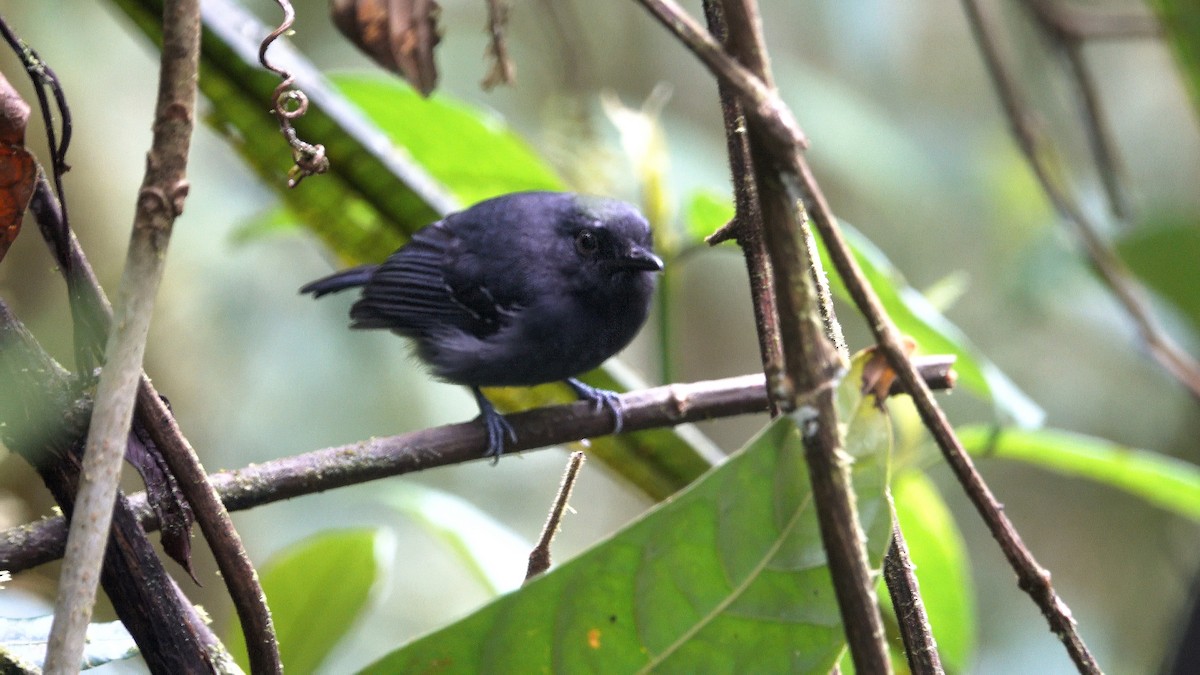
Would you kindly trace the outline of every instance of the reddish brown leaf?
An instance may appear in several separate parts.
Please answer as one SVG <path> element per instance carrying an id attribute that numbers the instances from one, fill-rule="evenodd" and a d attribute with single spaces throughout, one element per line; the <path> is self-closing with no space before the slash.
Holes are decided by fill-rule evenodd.
<path id="1" fill-rule="evenodd" d="M 0 261 L 4 258 L 20 230 L 24 214 L 34 191 L 37 175 L 37 167 L 35 159 L 24 147 L 25 132 L 30 111 L 29 106 L 12 87 L 0 72 Z"/>

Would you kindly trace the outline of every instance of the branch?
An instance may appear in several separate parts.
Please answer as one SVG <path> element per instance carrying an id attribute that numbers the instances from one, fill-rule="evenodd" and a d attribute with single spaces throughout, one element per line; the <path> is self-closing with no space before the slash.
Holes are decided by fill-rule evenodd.
<path id="1" fill-rule="evenodd" d="M 569 507 L 568 503 L 584 461 L 585 453 L 581 451 L 575 451 L 571 455 L 559 488 L 538 541 L 529 555 L 524 584 L 548 570 L 552 561 L 550 549 L 554 538 L 559 531 L 564 514 Z"/>
<path id="2" fill-rule="evenodd" d="M 1018 145 L 1051 203 L 1061 218 L 1071 225 L 1092 266 L 1132 320 L 1152 356 L 1198 400 L 1200 400 L 1200 363 L 1178 347 L 1158 324 L 1147 304 L 1144 290 L 1099 234 L 1098 229 L 1054 177 L 1050 167 L 1046 163 L 1045 141 L 1031 123 L 1031 114 L 1020 95 L 1014 76 L 1002 58 L 992 27 L 993 23 L 978 0 L 963 0 L 965 12 Z"/>
<path id="3" fill-rule="evenodd" d="M 1090 150 L 1109 202 L 1109 208 L 1115 218 L 1125 222 L 1131 217 L 1131 209 L 1120 179 L 1121 169 L 1115 142 L 1102 114 L 1101 105 L 1094 81 L 1083 52 L 1084 41 L 1097 36 L 1089 23 L 1094 12 L 1084 12 L 1050 0 L 1024 0 L 1035 20 L 1065 61 L 1074 84 L 1074 92 L 1087 135 Z M 1158 24 L 1152 15 L 1144 11 L 1135 16 L 1149 21 L 1150 27 L 1157 28 Z"/>
<path id="4" fill-rule="evenodd" d="M 230 512 L 245 510 L 271 503 L 374 480 L 435 468 L 480 460 L 487 441 L 481 427 L 472 421 L 327 448 L 211 475 L 209 480 Z M 764 376 L 756 374 L 711 381 L 671 385 L 622 394 L 619 398 L 627 432 L 650 429 L 767 411 L 768 403 Z M 510 452 L 564 444 L 612 432 L 611 414 L 584 401 L 507 415 L 519 439 Z M 0 568 L 16 573 L 61 557 L 66 523 L 56 516 L 0 532 Z M 931 387 L 945 389 L 953 386 L 952 357 L 927 357 L 921 364 Z M 147 504 L 145 492 L 130 496 L 131 504 L 148 531 L 158 528 L 157 517 Z M 900 393 L 898 382 L 890 392 Z"/>
<path id="5" fill-rule="evenodd" d="M 721 81 L 737 93 L 743 105 L 768 127 L 771 135 L 779 144 L 772 154 L 791 154 L 807 148 L 807 139 L 787 107 L 767 80 L 730 56 L 718 42 L 672 0 L 637 0 L 710 69 Z"/>
<path id="6" fill-rule="evenodd" d="M 269 628 L 269 616 L 256 575 L 226 511 L 212 487 L 204 480 L 205 472 L 199 460 L 147 376 L 142 372 L 139 384 L 135 415 L 161 452 L 185 497 L 194 507 L 194 513 L 228 588 L 235 607 L 247 608 L 238 615 L 251 617 L 252 623 L 242 627 L 249 634 L 258 634 Z M 30 206 L 52 251 L 64 250 L 68 257 L 57 261 L 66 278 L 76 329 L 76 354 L 87 354 L 96 348 L 89 337 L 107 331 L 112 322 L 112 310 L 75 235 L 62 221 L 58 203 L 44 177 L 39 182 Z M 260 639 L 253 644 L 265 644 Z"/>
<path id="7" fill-rule="evenodd" d="M 177 0 L 164 6 L 164 43 L 152 146 L 148 156 L 146 176 L 139 194 L 129 251 L 97 393 L 68 542 L 49 639 L 45 669 L 49 672 L 70 672 L 78 668 L 83 651 L 86 629 L 91 617 L 133 411 L 134 401 L 154 299 L 161 279 L 167 244 L 175 217 L 181 212 L 187 189 L 184 174 L 194 117 L 200 33 L 198 0 Z"/>
<path id="8" fill-rule="evenodd" d="M 772 133 L 777 159 L 787 162 L 794 171 L 798 184 L 794 186 L 826 245 L 834 265 L 858 309 L 866 319 L 872 334 L 905 388 L 911 395 L 920 415 L 964 489 L 1017 574 L 1019 587 L 1026 591 L 1040 608 L 1054 633 L 1060 637 L 1078 668 L 1084 672 L 1099 672 L 1099 668 L 1078 633 L 1069 609 L 1052 588 L 1049 572 L 1038 564 L 967 455 L 944 414 L 921 379 L 904 343 L 904 338 L 884 309 L 877 295 L 866 280 L 842 234 L 830 207 L 804 158 L 798 152 L 789 157 L 779 157 L 780 148 L 795 148 L 794 140 L 778 131 L 778 121 L 762 126 Z M 706 42 L 674 26 L 686 24 L 687 18 L 672 4 L 642 0 L 652 12 L 673 6 L 673 13 L 657 17 L 694 51 L 706 48 Z M 782 111 L 769 107 L 747 108 L 754 115 L 783 115 Z M 705 60 L 711 72 L 723 82 L 729 82 L 728 73 Z"/>
<path id="9" fill-rule="evenodd" d="M 898 522 L 894 520 L 892 541 L 883 562 L 883 573 L 900 630 L 910 670 L 914 675 L 942 675 L 944 672 L 919 590 L 919 586 L 904 538 Z"/>
<path id="10" fill-rule="evenodd" d="M 0 380 L 6 384 L 0 388 L 0 441 L 31 464 L 68 517 L 73 513 L 73 500 L 78 488 L 81 455 L 91 410 L 91 399 L 80 395 L 81 385 L 53 360 L 1 301 L 0 306 Z M 100 580 L 120 620 L 125 624 L 153 672 L 204 672 L 212 669 L 212 660 L 220 645 L 167 573 L 125 498 L 119 495 L 113 516 L 113 535 L 108 541 Z M 57 519 L 57 543 L 60 553 L 65 541 L 66 521 Z"/>
<path id="11" fill-rule="evenodd" d="M 1163 28 L 1153 13 L 1143 6 L 1133 9 L 1111 9 L 1082 6 L 1076 3 L 1059 0 L 1024 0 L 1040 20 L 1052 26 L 1064 35 L 1076 40 L 1125 39 L 1155 39 L 1163 37 Z"/>
<path id="12" fill-rule="evenodd" d="M 257 650 L 274 651 L 270 617 L 256 574 L 233 525 L 218 496 L 205 479 L 206 474 L 197 456 L 146 375 L 141 373 L 135 409 L 138 423 L 146 430 L 161 453 L 185 498 L 193 505 L 196 518 L 217 563 L 243 626 L 252 655 Z M 66 280 L 75 327 L 75 350 L 82 365 L 93 361 L 90 355 L 98 351 L 97 337 L 108 332 L 113 323 L 113 312 L 76 237 L 65 221 L 65 215 L 44 177 L 41 177 L 30 205 L 43 236 L 50 247 Z M 271 661 L 271 657 L 254 655 L 256 661 Z"/>
<path id="13" fill-rule="evenodd" d="M 739 213 L 741 229 L 759 229 L 765 238 L 767 258 L 762 269 L 749 271 L 772 276 L 778 326 L 758 326 L 759 332 L 776 331 L 782 347 L 783 373 L 767 387 L 777 408 L 802 420 L 803 440 L 820 530 L 849 648 L 857 671 L 876 673 L 890 672 L 885 636 L 865 546 L 866 538 L 857 516 L 856 501 L 833 400 L 835 386 L 848 357 L 833 310 L 814 242 L 799 200 L 790 188 L 789 167 L 774 160 L 775 141 L 767 124 L 758 116 L 744 120 L 750 151 L 751 173 L 733 177 L 737 187 L 752 179 L 761 221 L 751 221 Z M 774 93 L 756 1 L 725 1 L 719 14 L 726 28 L 729 51 Z M 743 160 L 740 156 L 731 160 L 734 172 Z M 787 156 L 796 156 L 801 148 L 796 145 Z M 714 3 L 709 16 L 718 14 Z"/>

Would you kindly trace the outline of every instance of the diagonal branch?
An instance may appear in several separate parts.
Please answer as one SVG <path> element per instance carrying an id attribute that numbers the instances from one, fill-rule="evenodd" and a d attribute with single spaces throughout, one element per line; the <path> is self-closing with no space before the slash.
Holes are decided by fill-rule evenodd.
<path id="1" fill-rule="evenodd" d="M 804 203 L 815 227 L 825 242 L 834 265 L 857 307 L 866 319 L 876 341 L 905 388 L 912 396 L 919 413 L 950 466 L 1016 573 L 1019 586 L 1028 593 L 1041 610 L 1052 630 L 1063 642 L 1071 658 L 1082 672 L 1100 672 L 1097 664 L 1080 637 L 1069 609 L 1053 589 L 1048 571 L 1041 567 L 1025 545 L 1000 504 L 975 468 L 946 417 L 921 379 L 908 352 L 902 335 L 884 309 L 877 295 L 868 283 L 842 234 L 830 207 L 804 158 L 797 153 L 784 157 L 785 150 L 797 147 L 792 138 L 777 131 L 780 126 L 778 122 L 763 127 L 771 132 L 776 158 L 790 165 L 795 184 L 789 186 Z M 688 20 L 675 4 L 645 0 L 644 4 L 693 51 L 704 48 L 705 42 L 676 27 L 685 25 Z M 785 115 L 774 108 L 748 106 L 746 111 L 752 115 Z M 720 59 L 705 60 L 713 74 L 723 82 L 732 83 L 727 72 L 711 64 Z"/>
<path id="2" fill-rule="evenodd" d="M 1176 345 L 1157 322 L 1147 303 L 1144 290 L 1120 259 L 1102 238 L 1097 227 L 1086 215 L 1064 186 L 1059 184 L 1046 162 L 1045 141 L 1030 122 L 1031 116 L 1019 92 L 1014 75 L 1001 57 L 992 21 L 985 8 L 978 0 L 963 0 L 964 8 L 1017 143 L 1047 197 L 1061 218 L 1072 227 L 1093 268 L 1131 319 L 1152 357 L 1200 401 L 1200 363 Z"/>

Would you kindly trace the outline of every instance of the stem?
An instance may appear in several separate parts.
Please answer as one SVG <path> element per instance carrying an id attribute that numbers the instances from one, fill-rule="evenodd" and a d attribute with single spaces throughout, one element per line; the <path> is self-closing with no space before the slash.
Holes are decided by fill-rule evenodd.
<path id="1" fill-rule="evenodd" d="M 529 556 L 525 583 L 548 570 L 551 564 L 550 548 L 554 538 L 560 528 L 563 517 L 568 507 L 568 502 L 585 459 L 585 452 L 575 451 L 571 455 L 557 494 L 537 543 Z"/>
<path id="2" fill-rule="evenodd" d="M 50 635 L 45 670 L 49 673 L 68 673 L 78 670 L 94 602 L 138 385 L 148 329 L 174 219 L 180 213 L 187 190 L 185 171 L 194 118 L 200 29 L 198 0 L 171 0 L 164 5 L 164 42 L 152 146 L 148 156 L 147 172 L 139 193 L 125 270 L 123 274 L 87 442 L 83 466 Z"/>
<path id="3" fill-rule="evenodd" d="M 898 521 L 893 521 L 893 532 L 892 541 L 883 563 L 883 573 L 898 623 L 910 670 L 915 675 L 940 675 L 944 672 L 921 596 L 919 586 L 904 538 Z"/>

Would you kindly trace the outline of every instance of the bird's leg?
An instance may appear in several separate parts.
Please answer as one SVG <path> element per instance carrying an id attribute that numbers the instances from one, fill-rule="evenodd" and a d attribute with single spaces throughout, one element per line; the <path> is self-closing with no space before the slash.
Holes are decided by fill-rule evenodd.
<path id="1" fill-rule="evenodd" d="M 614 427 L 612 433 L 620 433 L 623 427 L 623 411 L 618 393 L 608 390 L 592 387 L 575 378 L 568 378 L 565 382 L 573 389 L 581 400 L 587 400 L 593 403 L 597 411 L 603 408 L 607 408 L 612 412 L 614 419 Z"/>
<path id="2" fill-rule="evenodd" d="M 516 435 L 511 426 L 484 395 L 479 387 L 471 387 L 481 413 L 481 418 L 486 430 L 488 445 L 485 455 L 493 459 L 493 465 L 497 463 L 504 449 L 506 435 L 511 441 L 516 442 Z"/>

